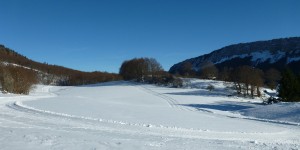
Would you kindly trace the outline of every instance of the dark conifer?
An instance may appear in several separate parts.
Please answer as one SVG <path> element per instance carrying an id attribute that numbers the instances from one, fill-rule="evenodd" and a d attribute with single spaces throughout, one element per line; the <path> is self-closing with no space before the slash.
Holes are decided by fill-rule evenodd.
<path id="1" fill-rule="evenodd" d="M 280 82 L 279 95 L 282 99 L 284 101 L 291 102 L 300 101 L 300 84 L 299 77 L 295 77 L 297 76 L 289 69 L 286 69 L 283 73 L 282 78 Z"/>

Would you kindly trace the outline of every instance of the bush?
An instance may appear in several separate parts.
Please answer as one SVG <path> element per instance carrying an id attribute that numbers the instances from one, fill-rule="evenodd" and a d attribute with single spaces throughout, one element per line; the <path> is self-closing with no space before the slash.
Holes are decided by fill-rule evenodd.
<path id="1" fill-rule="evenodd" d="M 183 83 L 182 79 L 178 78 L 175 78 L 172 83 L 172 86 L 178 88 L 183 86 Z"/>
<path id="2" fill-rule="evenodd" d="M 210 83 L 207 87 L 207 90 L 212 91 L 216 88 L 212 85 Z"/>
<path id="3" fill-rule="evenodd" d="M 2 86 L 2 90 L 3 90 L 7 92 L 19 94 L 29 94 L 32 85 L 37 83 L 37 76 L 34 70 L 26 69 L 21 67 L 11 66 L 2 66 L 2 74 L 0 80 Z"/>
<path id="4" fill-rule="evenodd" d="M 6 69 L 2 69 L 1 72 L 1 81 L 2 89 L 3 91 L 12 92 L 14 89 L 14 80 L 10 72 Z"/>
<path id="5" fill-rule="evenodd" d="M 279 98 L 270 97 L 265 101 L 263 101 L 263 104 L 266 105 L 277 103 L 278 103 L 282 100 Z"/>
<path id="6" fill-rule="evenodd" d="M 160 72 L 158 76 L 150 78 L 146 78 L 145 80 L 147 83 L 160 85 L 173 87 L 178 88 L 183 86 L 183 81 L 179 78 L 177 78 L 170 74 L 166 72 Z"/>

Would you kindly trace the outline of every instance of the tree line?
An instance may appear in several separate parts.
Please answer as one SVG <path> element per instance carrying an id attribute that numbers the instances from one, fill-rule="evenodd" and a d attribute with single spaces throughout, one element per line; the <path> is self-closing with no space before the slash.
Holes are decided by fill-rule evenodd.
<path id="1" fill-rule="evenodd" d="M 166 85 L 174 87 L 178 87 L 182 86 L 182 81 L 174 76 L 163 70 L 162 66 L 161 65 L 157 60 L 153 58 L 149 58 L 145 57 L 146 58 L 136 58 L 129 60 L 124 61 L 122 64 L 120 68 L 119 73 L 123 78 L 125 80 L 134 80 L 139 82 L 143 82 L 157 84 Z"/>
<path id="2" fill-rule="evenodd" d="M 184 77 L 195 77 L 205 79 L 214 79 L 233 83 L 236 93 L 246 96 L 256 97 L 255 96 L 260 97 L 262 95 L 261 90 L 262 87 L 267 87 L 273 90 L 278 88 L 279 95 L 283 101 L 300 101 L 300 75 L 295 73 L 291 70 L 287 68 L 285 71 L 281 72 L 273 68 L 268 69 L 264 71 L 258 68 L 253 67 L 245 65 L 233 68 L 231 67 L 223 67 L 222 69 L 218 69 L 214 64 L 210 62 L 206 62 L 200 65 L 201 66 L 196 72 L 191 63 L 185 62 L 183 65 L 183 69 L 176 75 Z"/>
<path id="3" fill-rule="evenodd" d="M 201 64 L 199 69 L 196 71 L 192 67 L 192 66 L 189 62 L 185 62 L 183 66 L 183 72 L 179 72 L 178 76 L 189 77 L 193 77 L 205 79 L 213 79 L 234 83 L 235 89 L 238 91 L 236 92 L 245 95 L 249 95 L 253 97 L 255 95 L 256 95 L 260 96 L 261 94 L 258 89 L 262 86 L 266 84 L 267 85 L 271 88 L 273 89 L 276 87 L 277 83 L 281 77 L 280 72 L 275 69 L 270 69 L 265 72 L 257 68 L 252 67 L 250 66 L 246 66 L 246 65 L 233 68 L 234 67 L 223 67 L 222 69 L 218 69 L 212 62 L 205 62 Z"/>
<path id="4" fill-rule="evenodd" d="M 50 65 L 46 63 L 41 63 L 33 61 L 2 45 L 0 45 L 0 83 L 3 91 L 13 93 L 24 94 L 28 94 L 32 86 L 37 83 L 43 84 L 60 85 L 68 86 L 72 85 L 76 85 L 91 84 L 109 81 L 120 80 L 123 78 L 118 74 L 94 71 L 96 72 L 85 72 L 67 68 L 65 67 L 54 65 Z"/>
<path id="5" fill-rule="evenodd" d="M 44 84 L 67 85 L 79 85 L 85 83 L 95 83 L 99 81 L 104 82 L 104 81 L 115 80 L 119 80 L 120 76 L 117 74 L 102 72 L 94 71 L 96 72 L 85 72 L 72 69 L 61 66 L 55 65 L 51 65 L 47 63 L 42 63 L 31 60 L 24 56 L 2 45 L 0 45 L 0 62 L 5 62 L 11 64 L 17 64 L 17 65 L 35 69 L 35 70 L 39 70 L 41 72 L 45 74 L 41 75 L 38 75 L 41 77 L 39 78 Z M 78 81 L 74 80 L 78 79 Z"/>

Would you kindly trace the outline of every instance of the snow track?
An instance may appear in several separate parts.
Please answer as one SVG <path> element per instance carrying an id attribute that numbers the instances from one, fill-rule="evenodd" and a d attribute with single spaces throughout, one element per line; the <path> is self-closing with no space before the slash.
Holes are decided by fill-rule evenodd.
<path id="1" fill-rule="evenodd" d="M 169 105 L 171 107 L 176 108 L 182 110 L 187 110 L 183 108 L 185 107 L 183 107 L 178 105 L 178 104 L 177 100 L 174 99 L 170 97 L 154 91 L 149 88 L 146 87 L 148 86 L 142 85 L 138 85 L 138 88 L 139 86 L 141 90 L 145 91 L 145 92 L 150 94 L 161 98 L 165 100 L 166 100 L 166 101 Z"/>
<path id="2" fill-rule="evenodd" d="M 0 139 L 1 149 L 247 149 L 251 148 L 258 149 L 300 149 L 299 129 L 296 125 L 292 127 L 284 125 L 265 123 L 237 118 L 231 118 L 206 112 L 202 113 L 193 108 L 185 107 L 175 98 L 152 89 L 146 85 L 135 85 L 117 82 L 111 85 L 84 87 L 38 87 L 37 92 L 29 96 L 13 96 L 6 98 L 0 100 L 0 132 L 2 136 Z M 124 92 L 118 92 L 118 94 L 107 93 L 113 89 Z M 90 94 L 99 92 L 97 96 Z M 132 100 L 135 96 L 137 100 Z M 255 128 L 247 129 L 252 126 Z"/>
<path id="3" fill-rule="evenodd" d="M 166 95 L 167 94 L 164 94 L 157 92 L 154 91 L 149 88 L 148 85 L 142 84 L 137 84 L 138 88 L 139 86 L 141 90 L 145 91 L 145 92 L 161 98 L 165 100 L 169 105 L 169 106 L 180 110 L 187 111 L 198 111 L 194 109 L 192 109 L 192 108 L 180 105 L 180 103 L 175 99 L 171 97 Z M 203 110 L 203 112 L 208 112 L 212 113 L 211 111 Z"/>

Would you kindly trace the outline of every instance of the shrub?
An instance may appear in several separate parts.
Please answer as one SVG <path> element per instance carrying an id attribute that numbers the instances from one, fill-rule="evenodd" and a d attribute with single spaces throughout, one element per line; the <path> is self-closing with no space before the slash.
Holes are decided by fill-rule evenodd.
<path id="1" fill-rule="evenodd" d="M 32 85 L 37 83 L 37 77 L 36 72 L 32 70 L 14 66 L 3 66 L 2 69 L 2 75 L 0 79 L 2 87 L 2 90 L 12 93 L 21 94 L 29 94 L 30 88 L 31 90 Z"/>
<path id="2" fill-rule="evenodd" d="M 211 84 L 210 83 L 207 87 L 207 90 L 212 91 L 216 88 Z"/>

